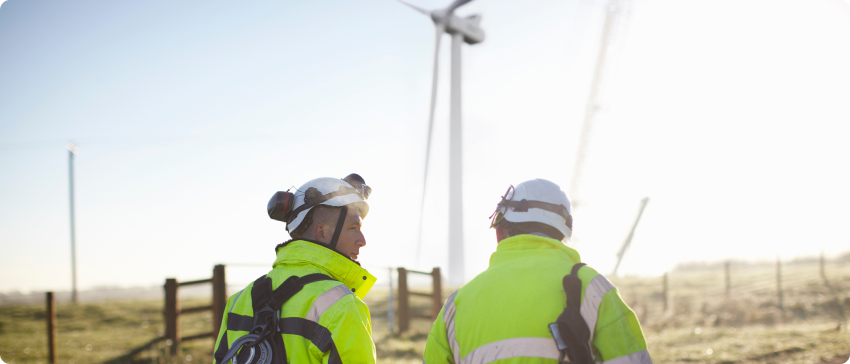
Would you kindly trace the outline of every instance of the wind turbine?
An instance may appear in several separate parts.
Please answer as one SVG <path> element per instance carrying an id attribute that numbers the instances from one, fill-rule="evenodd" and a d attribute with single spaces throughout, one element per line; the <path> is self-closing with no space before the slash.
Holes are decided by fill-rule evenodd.
<path id="1" fill-rule="evenodd" d="M 615 276 L 626 251 L 629 247 L 635 231 L 644 210 L 650 198 L 646 197 L 641 200 L 641 205 L 635 221 L 634 222 L 629 234 L 619 250 L 617 254 L 617 261 L 613 270 L 611 276 Z"/>
<path id="2" fill-rule="evenodd" d="M 580 185 L 585 167 L 585 162 L 588 152 L 588 147 L 590 140 L 590 136 L 597 113 L 601 108 L 598 100 L 603 81 L 606 66 L 609 60 L 609 47 L 619 22 L 623 21 L 623 12 L 629 0 L 608 0 L 606 7 L 606 14 L 599 46 L 588 102 L 586 106 L 585 117 L 581 129 L 578 150 L 576 156 L 570 187 L 570 195 L 574 210 L 586 204 L 585 196 L 581 195 Z M 573 241 L 577 240 L 573 234 Z"/>
<path id="3" fill-rule="evenodd" d="M 443 34 L 448 33 L 452 37 L 451 50 L 450 135 L 449 166 L 449 237 L 448 241 L 449 249 L 448 279 L 451 284 L 464 284 L 463 214 L 462 184 L 461 71 L 461 46 L 463 42 L 474 44 L 482 42 L 486 36 L 479 26 L 481 18 L 478 14 L 463 18 L 454 15 L 454 10 L 472 0 L 456 0 L 447 7 L 430 11 L 401 0 L 396 0 L 431 18 L 435 26 L 434 63 L 426 151 L 425 171 L 423 177 L 423 192 L 421 206 L 417 257 L 420 251 L 425 195 L 425 184 L 427 180 L 428 166 L 436 100 L 440 43 Z"/>

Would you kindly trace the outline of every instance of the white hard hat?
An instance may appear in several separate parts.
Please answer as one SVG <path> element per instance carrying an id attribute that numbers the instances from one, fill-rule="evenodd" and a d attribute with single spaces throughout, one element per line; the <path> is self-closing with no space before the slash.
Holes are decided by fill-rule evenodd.
<path id="1" fill-rule="evenodd" d="M 369 206 L 366 200 L 371 192 L 371 188 L 366 185 L 362 177 L 356 174 L 352 174 L 342 179 L 325 177 L 312 180 L 299 187 L 294 193 L 286 192 L 277 192 L 269 202 L 267 209 L 270 217 L 287 223 L 287 231 L 291 233 L 300 226 L 308 212 L 317 205 L 323 205 L 337 207 L 351 205 L 358 207 L 360 212 L 361 218 L 365 218 L 369 210 Z"/>
<path id="2" fill-rule="evenodd" d="M 498 205 L 493 215 L 494 219 L 493 226 L 497 225 L 501 218 L 513 223 L 530 222 L 536 222 L 548 225 L 558 230 L 567 238 L 571 238 L 572 226 L 571 205 L 568 197 L 557 184 L 543 179 L 534 179 L 509 188 Z"/>

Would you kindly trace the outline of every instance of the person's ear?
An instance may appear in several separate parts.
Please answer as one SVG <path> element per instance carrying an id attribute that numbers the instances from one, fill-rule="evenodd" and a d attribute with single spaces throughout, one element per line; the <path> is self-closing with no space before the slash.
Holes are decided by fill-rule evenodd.
<path id="1" fill-rule="evenodd" d="M 324 232 L 324 226 L 321 224 L 316 224 L 313 229 L 313 234 L 314 238 L 320 242 L 325 243 L 327 243 L 326 240 Z"/>

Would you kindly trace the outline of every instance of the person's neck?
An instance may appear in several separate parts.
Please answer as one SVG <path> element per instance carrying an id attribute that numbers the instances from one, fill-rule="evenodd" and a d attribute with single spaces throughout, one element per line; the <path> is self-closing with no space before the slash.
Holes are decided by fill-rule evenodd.
<path id="1" fill-rule="evenodd" d="M 328 246 L 330 245 L 326 242 L 314 237 L 310 236 L 310 237 L 303 236 L 300 238 L 294 240 L 303 240 L 311 242 L 317 244 L 330 247 Z"/>
<path id="2" fill-rule="evenodd" d="M 322 242 L 310 238 L 302 237 L 296 238 L 292 238 L 282 243 L 277 245 L 275 249 L 276 255 L 280 249 L 286 246 L 295 241 L 303 241 L 318 245 L 322 247 L 330 250 L 346 258 L 359 265 L 361 264 L 356 260 L 352 259 L 338 250 Z"/>
<path id="3" fill-rule="evenodd" d="M 513 235 L 504 238 L 500 240 L 498 240 L 498 243 L 500 243 L 504 240 L 509 239 L 507 238 L 512 238 L 519 235 L 529 235 L 536 236 L 553 239 L 555 239 L 545 233 L 535 232 L 531 232 L 533 233 L 528 233 Z"/>

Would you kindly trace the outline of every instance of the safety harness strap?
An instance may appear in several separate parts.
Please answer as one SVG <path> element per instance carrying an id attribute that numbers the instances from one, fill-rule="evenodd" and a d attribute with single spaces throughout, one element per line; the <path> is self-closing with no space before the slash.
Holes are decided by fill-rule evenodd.
<path id="1" fill-rule="evenodd" d="M 564 277 L 562 283 L 567 299 L 567 303 L 566 307 L 556 322 L 561 341 L 558 345 L 561 353 L 559 362 L 563 362 L 564 357 L 568 357 L 571 364 L 591 364 L 595 363 L 590 344 L 591 339 L 590 335 L 590 331 L 587 324 L 581 315 L 580 309 L 582 294 L 582 283 L 577 274 L 580 268 L 587 264 L 582 263 L 578 263 L 573 266 L 570 274 Z"/>
<path id="2" fill-rule="evenodd" d="M 308 284 L 325 280 L 336 280 L 324 274 L 316 273 L 301 277 L 291 276 L 284 281 L 277 289 L 272 290 L 272 279 L 264 275 L 255 280 L 251 292 L 253 316 L 245 316 L 228 313 L 228 320 L 227 329 L 234 331 L 247 331 L 251 334 L 259 336 L 254 343 L 246 346 L 253 346 L 265 341 L 270 341 L 272 352 L 272 364 L 286 364 L 286 351 L 282 338 L 278 333 L 287 331 L 283 329 L 285 320 L 279 318 L 282 305 L 299 292 Z M 227 362 L 237 352 L 231 347 L 219 363 Z"/>
<path id="3" fill-rule="evenodd" d="M 342 363 L 339 354 L 329 330 L 323 326 L 315 322 L 299 317 L 288 317 L 279 319 L 278 328 L 281 333 L 301 336 L 308 340 L 323 352 L 329 352 L 329 363 Z M 253 323 L 253 317 L 249 316 L 240 315 L 230 312 L 228 316 L 227 330 L 234 331 L 247 331 L 251 330 Z"/>
<path id="4" fill-rule="evenodd" d="M 225 329 L 223 334 L 220 339 L 219 345 L 214 353 L 214 357 L 215 363 L 220 363 L 226 354 L 228 350 L 228 340 L 227 329 Z M 230 318 L 230 314 L 228 314 L 228 319 Z"/>
<path id="5" fill-rule="evenodd" d="M 300 277 L 292 276 L 274 291 L 273 292 L 272 296 L 275 307 L 279 307 L 302 289 L 305 285 L 316 282 L 326 280 L 336 280 L 326 275 L 319 273 L 315 273 Z M 284 286 L 290 281 L 292 282 L 288 287 Z"/>
<path id="6" fill-rule="evenodd" d="M 329 358 L 328 363 L 338 364 L 342 363 L 339 353 L 332 338 L 331 332 L 325 327 L 315 322 L 298 317 L 288 317 L 280 320 L 279 325 L 281 333 L 301 336 L 310 341 L 322 352 L 329 352 Z"/>
<path id="7" fill-rule="evenodd" d="M 564 288 L 567 295 L 567 307 L 571 306 L 577 308 L 581 305 L 581 282 L 577 275 L 579 269 L 587 264 L 585 263 L 577 263 L 572 267 L 570 275 L 566 276 L 563 281 Z"/>

